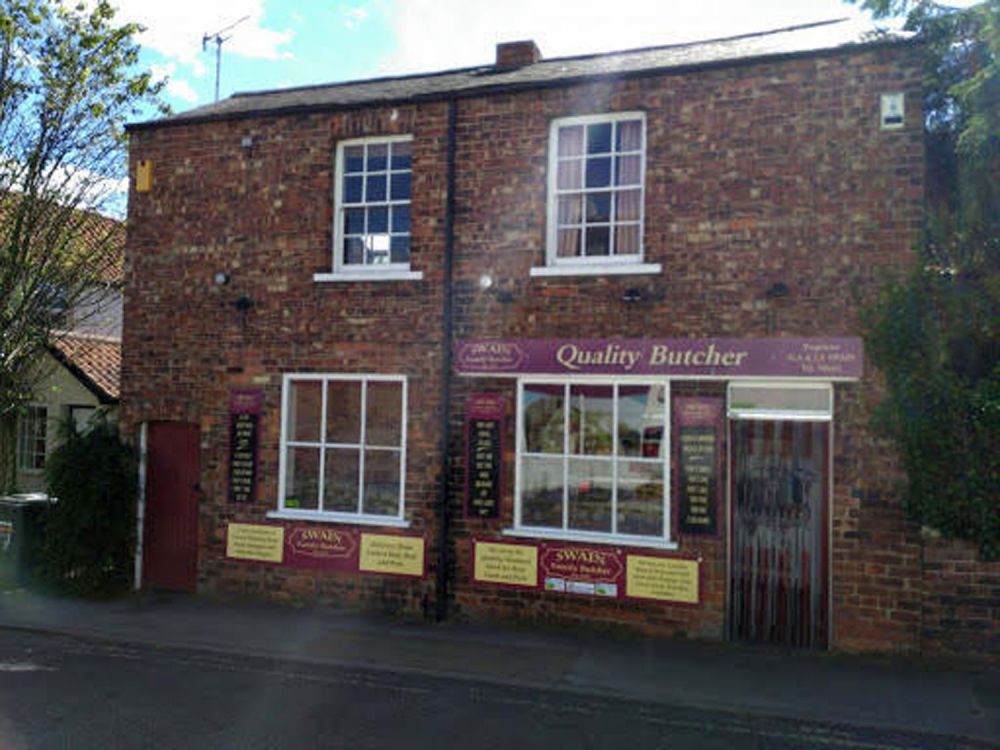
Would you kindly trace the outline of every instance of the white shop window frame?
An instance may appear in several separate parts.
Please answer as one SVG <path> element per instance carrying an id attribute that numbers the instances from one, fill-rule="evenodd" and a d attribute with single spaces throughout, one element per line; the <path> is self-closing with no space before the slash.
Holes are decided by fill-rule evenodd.
<path id="1" fill-rule="evenodd" d="M 281 432 L 279 452 L 278 510 L 267 512 L 267 518 L 406 528 L 410 525 L 405 516 L 405 500 L 407 447 L 408 379 L 403 375 L 371 374 L 366 373 L 350 374 L 304 374 L 288 373 L 283 376 L 282 391 Z M 298 441 L 288 441 L 289 402 L 292 382 L 321 382 L 321 391 L 320 452 L 318 484 L 318 504 L 322 504 L 326 453 L 328 448 L 338 444 L 326 444 L 327 383 L 335 381 L 361 382 L 397 382 L 402 384 L 401 403 L 401 415 L 400 474 L 398 511 L 395 516 L 289 508 L 284 507 L 288 447 L 299 445 Z M 362 438 L 366 437 L 366 400 L 367 388 L 363 386 L 359 420 Z M 359 447 L 359 507 L 363 490 L 365 444 L 361 443 Z"/>
<path id="2" fill-rule="evenodd" d="M 557 118 L 550 123 L 546 210 L 546 265 L 532 268 L 530 274 L 535 277 L 554 276 L 658 274 L 663 270 L 661 264 L 645 262 L 645 222 L 646 174 L 648 146 L 645 111 L 629 111 Z M 641 126 L 639 226 L 639 249 L 637 254 L 563 258 L 558 257 L 558 165 L 560 160 L 558 150 L 558 134 L 561 127 L 615 122 L 639 119 Z M 608 192 L 617 193 L 613 174 L 609 187 L 587 189 L 585 185 L 580 189 L 571 192 Z M 616 224 L 609 221 L 610 236 L 614 235 Z"/>
<path id="3" fill-rule="evenodd" d="M 672 536 L 672 504 L 671 383 L 669 379 L 653 378 L 616 378 L 604 376 L 579 377 L 532 375 L 517 379 L 516 424 L 516 448 L 514 526 L 502 531 L 505 536 L 662 549 L 678 549 L 678 544 Z M 617 533 L 617 498 L 618 464 L 622 459 L 617 456 L 607 457 L 613 466 L 612 480 L 615 490 L 612 496 L 612 533 L 568 529 L 568 499 L 564 496 L 568 485 L 568 461 L 564 461 L 563 472 L 563 529 L 528 526 L 522 525 L 522 462 L 525 454 L 522 405 L 525 384 L 615 386 L 612 418 L 613 428 L 613 445 L 617 446 L 618 434 L 618 386 L 650 385 L 662 387 L 664 396 L 663 434 L 661 440 L 664 468 L 664 485 L 662 508 L 664 522 L 662 537 Z M 569 434 L 569 408 L 564 408 L 564 426 L 563 431 L 564 447 Z M 551 455 L 565 457 L 565 453 Z"/>
<path id="4" fill-rule="evenodd" d="M 344 224 L 345 208 L 343 204 L 344 152 L 347 147 L 406 142 L 413 142 L 412 134 L 375 136 L 338 141 L 335 156 L 333 203 L 333 225 L 332 272 L 315 273 L 313 279 L 317 282 L 343 282 L 421 280 L 423 272 L 412 270 L 410 262 L 370 265 L 345 263 L 343 257 Z M 413 158 L 411 153 L 410 173 L 411 179 L 410 199 L 405 203 L 411 207 L 411 227 L 410 232 L 412 256 L 412 234 Z M 387 200 L 384 205 L 391 208 L 391 178 L 387 185 Z M 387 164 L 387 174 L 391 177 L 392 170 L 391 161 Z M 354 206 L 365 208 L 372 204 L 364 202 Z"/>
<path id="5" fill-rule="evenodd" d="M 832 381 L 790 381 L 768 380 L 745 380 L 741 379 L 728 382 L 726 398 L 727 418 L 735 420 L 791 421 L 818 421 L 833 422 L 834 389 Z M 809 390 L 826 395 L 827 408 L 820 410 L 796 409 L 769 409 L 745 407 L 733 402 L 733 389 L 752 388 L 773 391 Z"/>

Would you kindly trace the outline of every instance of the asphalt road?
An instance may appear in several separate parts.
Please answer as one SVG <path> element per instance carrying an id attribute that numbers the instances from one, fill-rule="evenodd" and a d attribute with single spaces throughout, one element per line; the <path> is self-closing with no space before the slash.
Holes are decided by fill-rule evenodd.
<path id="1" fill-rule="evenodd" d="M 479 749 L 528 750 L 532 748 L 667 748 L 671 750 L 729 748 L 911 748 L 985 747 L 945 738 L 660 706 L 553 691 L 500 687 L 464 681 L 237 656 L 212 652 L 125 645 L 0 629 L 0 749 L 9 750 L 44 748 L 164 748 L 192 750 L 203 748 L 392 748 L 400 750 L 473 747 Z"/>

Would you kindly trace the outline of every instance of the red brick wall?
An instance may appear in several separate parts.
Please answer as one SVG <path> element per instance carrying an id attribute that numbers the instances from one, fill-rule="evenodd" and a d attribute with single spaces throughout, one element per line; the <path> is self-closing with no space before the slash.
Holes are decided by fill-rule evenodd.
<path id="1" fill-rule="evenodd" d="M 444 251 L 447 103 L 164 127 L 132 133 L 131 156 L 153 162 L 154 189 L 130 200 L 121 421 L 128 432 L 143 420 L 182 419 L 200 424 L 202 439 L 200 589 L 415 612 L 433 603 L 440 465 L 442 259 Z M 919 63 L 914 48 L 895 47 L 467 99 L 458 101 L 454 297 L 456 338 L 858 336 L 860 311 L 885 279 L 915 260 L 911 248 L 920 228 L 923 181 Z M 262 520 L 276 506 L 281 374 L 288 372 L 377 372 L 407 374 L 410 386 L 406 516 L 429 540 L 429 577 L 417 585 L 402 579 L 300 571 L 225 559 L 223 530 L 230 520 Z M 914 651 L 925 637 L 944 644 L 955 620 L 993 623 L 976 631 L 996 634 L 996 606 L 927 603 L 950 584 L 922 582 L 920 536 L 904 520 L 893 487 L 898 472 L 887 447 L 868 425 L 879 384 L 869 375 L 861 383 L 837 385 L 832 540 L 832 646 L 852 650 Z M 496 535 L 513 521 L 514 381 L 455 378 L 448 416 L 452 429 L 450 603 L 455 617 L 612 627 L 723 638 L 725 617 L 725 528 L 717 539 L 680 538 L 680 552 L 703 558 L 704 602 L 695 608 L 594 600 L 473 585 L 468 576 L 471 538 Z M 647 117 L 645 260 L 662 264 L 663 274 L 648 276 L 537 278 L 529 270 L 544 263 L 549 122 L 558 116 L 642 109 Z M 422 282 L 314 283 L 312 273 L 330 270 L 334 152 L 340 138 L 396 133 L 414 134 L 412 267 L 425 273 Z M 463 520 L 463 400 L 471 392 L 499 392 L 507 398 L 506 493 L 499 521 Z M 255 505 L 235 506 L 226 502 L 227 392 L 238 385 L 263 389 L 260 480 Z M 907 126 L 898 132 L 878 128 L 879 93 L 904 90 L 907 96 Z M 723 384 L 674 384 L 674 393 L 724 394 Z M 996 599 L 996 578 L 982 572 L 974 600 Z M 255 302 L 244 318 L 232 304 L 244 294 Z M 780 281 L 789 295 L 770 300 L 764 292 Z M 232 274 L 229 286 L 212 284 L 216 270 Z M 640 290 L 639 302 L 622 301 L 628 289 Z M 477 283 L 484 273 L 496 280 L 488 291 Z M 239 145 L 246 134 L 255 138 L 250 151 Z M 940 575 L 959 573 L 941 562 Z"/>
<path id="2" fill-rule="evenodd" d="M 619 600 L 512 589 L 474 583 L 471 579 L 473 538 L 510 542 L 502 536 L 502 530 L 512 526 L 514 518 L 513 498 L 515 458 L 516 395 L 512 380 L 461 379 L 455 392 L 452 413 L 452 432 L 461 435 L 463 414 L 460 406 L 471 393 L 495 393 L 505 395 L 506 429 L 504 457 L 506 499 L 499 519 L 463 518 L 464 457 L 459 440 L 455 444 L 455 454 L 458 458 L 452 491 L 452 533 L 455 561 L 452 572 L 454 583 L 453 607 L 456 617 L 475 620 L 515 619 L 553 625 L 569 623 L 580 627 L 679 635 L 720 640 L 725 634 L 726 556 L 724 530 L 716 536 L 679 535 L 679 549 L 684 555 L 700 559 L 702 568 L 701 602 L 699 606 L 650 604 L 625 599 Z M 724 398 L 725 389 L 722 383 L 683 383 L 673 385 L 672 396 L 698 395 Z M 631 551 L 649 552 L 640 548 Z"/>
<path id="3" fill-rule="evenodd" d="M 282 372 L 395 373 L 409 377 L 407 512 L 413 531 L 431 533 L 440 463 L 441 269 L 445 191 L 446 105 L 428 105 L 420 108 L 381 109 L 351 114 L 276 118 L 166 128 L 132 134 L 131 158 L 152 160 L 155 187 L 149 194 L 131 193 L 123 350 L 122 428 L 129 434 L 144 420 L 177 419 L 196 423 L 201 427 L 203 480 L 200 510 L 199 590 L 252 593 L 281 599 L 323 601 L 419 612 L 432 591 L 431 578 L 415 586 L 403 579 L 316 573 L 225 559 L 225 528 L 229 521 L 262 521 L 276 507 Z M 414 134 L 412 267 L 425 273 L 422 281 L 337 284 L 313 282 L 313 272 L 331 270 L 332 193 L 335 145 L 340 138 L 393 133 Z M 228 391 L 236 386 L 263 390 L 258 501 L 246 506 L 227 503 Z M 244 318 L 233 305 L 243 295 L 255 302 Z M 230 284 L 219 287 L 212 282 L 216 271 L 230 272 Z M 254 136 L 252 151 L 240 147 L 245 135 Z"/>
<path id="4" fill-rule="evenodd" d="M 736 337 L 859 335 L 859 309 L 874 298 L 881 280 L 914 260 L 911 248 L 920 227 L 923 178 L 919 67 L 912 51 L 895 49 L 581 86 L 509 97 L 486 97 L 460 102 L 458 164 L 478 166 L 458 172 L 457 275 L 458 338 L 659 337 L 727 336 Z M 832 562 L 833 646 L 853 650 L 914 650 L 918 643 L 919 549 L 890 490 L 894 467 L 868 426 L 876 386 L 869 377 L 860 384 L 837 385 Z M 656 276 L 531 278 L 530 268 L 545 264 L 547 129 L 551 119 L 585 113 L 644 110 L 647 124 L 645 260 L 662 264 L 663 273 Z M 625 623 L 642 630 L 722 637 L 725 619 L 725 539 L 680 538 L 679 552 L 703 556 L 705 601 L 699 609 L 586 600 L 553 594 L 485 589 L 468 581 L 469 536 L 497 532 L 512 522 L 509 504 L 499 522 L 463 522 L 456 527 L 455 599 L 459 613 L 471 617 L 516 617 L 558 622 Z M 905 90 L 909 107 L 904 131 L 881 131 L 877 123 L 880 92 Z M 506 393 L 513 414 L 513 385 L 465 381 L 453 399 L 452 424 L 460 425 L 461 395 L 478 388 Z M 768 300 L 764 291 L 779 281 L 789 286 L 788 297 Z M 494 288 L 484 291 L 476 283 L 483 272 L 494 277 Z M 642 301 L 624 302 L 626 289 L 639 289 Z"/>
<path id="5" fill-rule="evenodd" d="M 922 650 L 925 654 L 939 656 L 957 655 L 979 660 L 989 658 L 995 661 L 1000 660 L 1000 562 L 984 563 L 979 560 L 974 546 L 963 542 L 942 540 L 930 536 L 925 542 L 923 552 L 923 578 L 924 586 L 921 619 Z"/>

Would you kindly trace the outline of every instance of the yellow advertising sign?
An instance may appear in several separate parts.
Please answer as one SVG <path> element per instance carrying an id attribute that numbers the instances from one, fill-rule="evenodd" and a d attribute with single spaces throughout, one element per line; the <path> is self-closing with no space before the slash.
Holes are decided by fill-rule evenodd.
<path id="1" fill-rule="evenodd" d="M 478 581 L 517 586 L 536 587 L 538 582 L 538 548 L 534 546 L 511 544 L 480 542 L 474 542 L 474 579 Z"/>
<path id="2" fill-rule="evenodd" d="M 425 569 L 424 560 L 425 545 L 423 537 L 361 533 L 359 567 L 361 571 L 422 577 Z"/>
<path id="3" fill-rule="evenodd" d="M 234 523 L 229 523 L 227 533 L 226 556 L 231 558 L 279 563 L 283 562 L 284 536 L 284 528 L 280 526 Z"/>
<path id="4" fill-rule="evenodd" d="M 700 595 L 699 588 L 699 564 L 696 560 L 645 556 L 628 554 L 626 566 L 626 596 L 631 597 L 687 604 L 698 604 Z"/>

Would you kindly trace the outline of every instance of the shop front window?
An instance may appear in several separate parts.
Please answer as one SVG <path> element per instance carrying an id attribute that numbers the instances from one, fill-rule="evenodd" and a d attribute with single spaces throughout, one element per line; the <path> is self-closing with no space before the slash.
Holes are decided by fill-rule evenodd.
<path id="1" fill-rule="evenodd" d="M 561 382 L 522 382 L 519 390 L 516 516 L 515 531 L 550 536 L 613 541 L 622 537 L 669 541 L 668 504 L 669 446 L 662 436 L 669 435 L 668 386 L 661 383 L 625 383 Z"/>
<path id="2" fill-rule="evenodd" d="M 406 437 L 406 379 L 399 376 L 288 375 L 284 383 L 279 510 L 277 516 L 324 520 L 380 523 L 403 518 Z"/>

